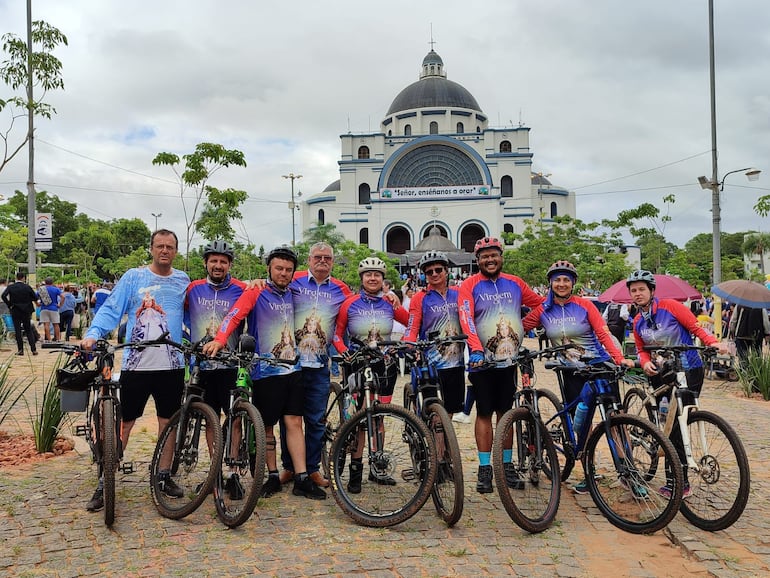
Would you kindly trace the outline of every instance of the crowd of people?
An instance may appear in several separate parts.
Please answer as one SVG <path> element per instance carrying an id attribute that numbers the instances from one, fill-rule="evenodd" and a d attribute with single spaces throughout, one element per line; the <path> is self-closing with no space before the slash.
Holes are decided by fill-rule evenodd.
<path id="1" fill-rule="evenodd" d="M 526 333 L 536 328 L 550 344 L 574 344 L 562 360 L 575 365 L 607 361 L 632 366 L 620 346 L 628 329 L 633 334 L 643 371 L 652 378 L 658 373 L 654 362 L 642 350 L 643 345 L 692 344 L 693 336 L 726 352 L 726 345 L 705 331 L 692 310 L 675 301 L 655 298 L 656 280 L 650 271 L 636 270 L 626 279 L 633 306 L 609 306 L 600 314 L 594 302 L 579 295 L 577 269 L 567 261 L 557 261 L 548 270 L 543 288 L 536 291 L 518 276 L 503 272 L 503 244 L 495 237 L 479 238 L 474 249 L 479 272 L 452 276 L 448 256 L 440 251 L 427 251 L 418 262 L 418 274 L 402 278 L 401 295 L 386 280 L 386 263 L 372 255 L 358 263 L 360 287 L 357 293 L 332 275 L 334 249 L 324 241 L 311 245 L 306 266 L 301 269 L 296 253 L 290 246 L 278 246 L 267 254 L 267 279 L 246 283 L 231 277 L 234 249 L 221 239 L 207 244 L 202 254 L 207 277 L 192 281 L 172 264 L 179 248 L 176 233 L 162 228 L 151 235 L 151 265 L 128 270 L 115 285 L 58 288 L 50 278 L 35 291 L 20 273 L 0 294 L 14 322 L 19 356 L 24 354 L 22 336 L 26 336 L 33 356 L 38 353 L 32 318 L 38 306 L 46 340 L 70 339 L 73 316 L 88 314 L 91 319 L 80 346 L 88 348 L 117 329 L 126 315 L 125 336 L 131 342 L 165 335 L 179 342 L 186 327 L 192 342 L 207 340 L 203 351 L 211 356 L 224 347 L 235 348 L 242 333 L 255 337 L 257 355 L 295 361 L 293 366 L 258 362 L 252 369 L 253 402 L 265 422 L 268 477 L 262 489 L 264 498 L 281 491 L 283 485 L 293 480 L 293 495 L 324 500 L 329 482 L 320 471 L 323 424 L 331 377 L 330 347 L 344 358 L 357 341 L 368 343 L 402 337 L 408 342 L 438 336 L 467 335 L 467 353 L 462 345 L 439 349 L 436 364 L 446 410 L 457 417 L 468 414 L 471 400 L 477 405 L 474 427 L 478 464 L 476 491 L 492 493 L 491 450 L 495 417 L 512 408 L 517 379 L 515 359 Z M 122 443 L 126 448 L 134 422 L 143 415 L 148 398 L 154 398 L 159 433 L 180 404 L 185 366 L 179 353 L 169 346 L 139 350 L 127 348 L 120 373 L 123 412 Z M 202 374 L 206 401 L 218 412 L 225 407 L 236 376 L 232 369 L 211 364 Z M 684 359 L 688 382 L 697 396 L 704 381 L 703 363 L 696 352 L 688 352 Z M 397 368 L 393 365 L 381 367 L 379 399 L 389 402 L 396 384 Z M 359 454 L 350 461 L 349 493 L 360 492 L 366 469 Z M 523 487 L 508 452 L 504 457 L 505 482 L 514 489 Z M 161 473 L 162 491 L 173 498 L 182 494 L 169 471 Z M 579 394 L 582 383 L 567 376 L 564 391 L 567 403 Z M 104 507 L 101 479 L 86 509 L 94 512 Z M 238 495 L 240 484 L 236 472 L 227 472 L 226 491 Z M 397 484 L 393 477 L 376 477 L 369 471 L 368 483 Z M 758 325 L 744 313 L 735 325 Z M 770 330 L 765 326 L 757 330 L 764 337 Z M 574 491 L 584 491 L 584 484 L 577 483 Z"/>

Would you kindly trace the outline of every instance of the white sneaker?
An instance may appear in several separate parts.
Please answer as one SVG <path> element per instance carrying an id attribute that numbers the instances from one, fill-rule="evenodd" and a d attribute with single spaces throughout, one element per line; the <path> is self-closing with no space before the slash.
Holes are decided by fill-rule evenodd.
<path id="1" fill-rule="evenodd" d="M 471 422 L 471 417 L 468 415 L 461 412 L 454 414 L 452 420 L 454 422 L 466 424 L 470 424 Z"/>

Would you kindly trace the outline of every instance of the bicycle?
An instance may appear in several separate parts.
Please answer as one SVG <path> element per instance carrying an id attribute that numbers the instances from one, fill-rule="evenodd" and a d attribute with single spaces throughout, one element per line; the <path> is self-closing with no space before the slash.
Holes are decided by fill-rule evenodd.
<path id="1" fill-rule="evenodd" d="M 625 369 L 606 362 L 578 367 L 556 362 L 546 362 L 545 367 L 556 371 L 563 400 L 565 395 L 564 372 L 571 372 L 585 380 L 583 388 L 577 399 L 561 407 L 554 418 L 549 418 L 544 424 L 555 441 L 557 452 L 563 452 L 569 471 L 577 458 L 582 461 L 588 491 L 597 507 L 610 523 L 628 532 L 640 534 L 652 533 L 665 527 L 675 516 L 682 502 L 683 480 L 682 468 L 673 445 L 660 430 L 647 420 L 621 411 L 617 384 Z M 641 439 L 653 441 L 669 466 L 662 472 L 651 468 L 648 444 L 639 443 Z M 583 422 L 576 433 L 571 412 L 582 402 L 587 407 Z M 669 495 L 658 494 L 658 486 L 667 485 L 672 489 Z M 601 422 L 592 429 L 592 421 L 598 408 Z M 558 418 L 561 430 L 552 427 Z M 599 443 L 605 437 L 606 448 Z"/>
<path id="2" fill-rule="evenodd" d="M 439 348 L 454 343 L 467 341 L 467 335 L 458 335 L 445 337 L 431 336 L 427 339 L 414 342 L 400 341 L 393 346 L 394 351 L 399 351 L 411 363 L 410 384 L 403 389 L 404 407 L 416 414 L 428 427 L 437 449 L 437 474 L 431 493 L 432 499 L 437 512 L 449 527 L 454 526 L 461 517 L 464 505 L 464 493 L 462 463 L 460 449 L 451 419 L 444 407 L 436 364 L 440 359 Z"/>
<path id="3" fill-rule="evenodd" d="M 750 488 L 750 469 L 745 450 L 735 430 L 719 415 L 701 409 L 697 398 L 688 387 L 685 372 L 682 366 L 682 355 L 688 351 L 702 351 L 707 362 L 716 352 L 714 348 L 683 345 L 675 346 L 645 346 L 658 365 L 661 385 L 656 388 L 650 379 L 646 389 L 639 387 L 630 389 L 626 392 L 623 405 L 628 413 L 645 416 L 662 429 L 665 435 L 682 441 L 678 451 L 685 470 L 685 487 L 690 493 L 682 503 L 680 510 L 687 520 L 700 529 L 714 532 L 729 527 L 740 517 L 747 504 Z M 645 440 L 651 457 L 651 472 L 657 467 L 658 452 L 651 440 Z M 664 395 L 670 399 L 667 418 L 662 418 L 658 402 Z"/>
<path id="4" fill-rule="evenodd" d="M 85 438 L 91 451 L 93 463 L 97 463 L 99 476 L 103 481 L 104 517 L 105 525 L 112 526 L 115 518 L 115 474 L 117 470 L 125 474 L 133 473 L 133 463 L 122 463 L 123 449 L 121 438 L 122 418 L 119 382 L 113 379 L 113 373 L 115 352 L 128 346 L 137 349 L 157 345 L 157 340 L 112 345 L 106 340 L 99 339 L 92 350 L 86 350 L 77 345 L 57 343 L 44 343 L 41 348 L 59 350 L 69 358 L 62 368 L 57 369 L 57 387 L 63 391 L 84 393 L 79 411 L 86 411 L 86 424 L 76 425 L 76 434 Z M 93 393 L 93 403 L 88 404 L 91 390 Z"/>
<path id="5" fill-rule="evenodd" d="M 535 382 L 534 359 L 541 356 L 554 354 L 572 347 L 568 344 L 537 351 L 521 348 L 513 361 L 519 368 L 521 387 L 515 392 L 513 407 L 500 418 L 496 426 L 492 449 L 492 458 L 495 483 L 505 510 L 517 525 L 531 533 L 541 532 L 550 527 L 557 513 L 561 497 L 559 455 L 549 431 L 543 423 L 540 412 L 540 398 L 552 393 L 550 391 L 533 388 Z M 512 458 L 506 463 L 504 456 L 509 450 Z"/>
<path id="6" fill-rule="evenodd" d="M 339 359 L 348 391 L 356 397 L 357 411 L 341 425 L 332 443 L 328 459 L 332 495 L 340 508 L 357 523 L 371 527 L 383 527 L 395 525 L 412 517 L 425 503 L 430 495 L 436 476 L 435 443 L 427 427 L 416 415 L 402 407 L 380 402 L 377 393 L 380 376 L 385 374 L 387 362 L 393 362 L 377 347 L 395 342 L 381 342 L 370 346 L 362 344 L 355 352 Z M 362 474 L 368 470 L 368 477 Z"/>
<path id="7" fill-rule="evenodd" d="M 182 352 L 190 373 L 185 382 L 180 409 L 174 414 L 161 432 L 158 439 L 150 466 L 150 488 L 153 501 L 158 512 L 166 518 L 180 519 L 194 512 L 211 492 L 220 474 L 223 452 L 223 435 L 219 417 L 216 413 L 202 398 L 203 390 L 200 384 L 200 363 L 206 359 L 201 353 L 201 343 L 189 345 L 166 340 L 161 343 L 172 347 Z M 170 478 L 184 491 L 181 497 L 171 497 L 164 492 L 165 484 Z M 201 444 L 201 434 L 205 436 Z"/>

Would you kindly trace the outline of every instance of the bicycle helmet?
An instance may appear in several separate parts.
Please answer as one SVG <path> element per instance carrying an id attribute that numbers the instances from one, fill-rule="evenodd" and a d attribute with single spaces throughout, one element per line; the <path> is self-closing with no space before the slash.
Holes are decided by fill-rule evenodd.
<path id="1" fill-rule="evenodd" d="M 359 276 L 368 271 L 375 271 L 379 272 L 384 276 L 386 272 L 386 265 L 384 261 L 375 256 L 371 256 L 364 259 L 360 262 L 358 268 L 358 272 Z"/>
<path id="2" fill-rule="evenodd" d="M 629 287 L 632 283 L 637 282 L 645 282 L 652 291 L 656 286 L 656 282 L 654 276 L 651 272 L 647 270 L 640 269 L 632 272 L 628 277 L 626 281 L 626 286 Z"/>
<path id="3" fill-rule="evenodd" d="M 232 246 L 224 240 L 216 240 L 209 243 L 204 247 L 203 256 L 204 260 L 208 258 L 209 255 L 216 254 L 220 254 L 226 256 L 232 262 L 234 258 L 234 252 Z"/>
<path id="4" fill-rule="evenodd" d="M 474 248 L 474 254 L 477 255 L 481 250 L 489 248 L 495 248 L 499 250 L 502 255 L 503 251 L 503 247 L 499 239 L 492 237 L 485 237 L 478 240 L 477 241 Z"/>
<path id="5" fill-rule="evenodd" d="M 575 266 L 568 261 L 560 260 L 553 263 L 549 268 L 547 272 L 547 278 L 549 282 L 553 276 L 559 274 L 566 275 L 572 278 L 574 284 L 578 276 Z"/>
<path id="6" fill-rule="evenodd" d="M 287 245 L 282 245 L 271 250 L 268 254 L 266 258 L 266 262 L 268 266 L 269 266 L 272 259 L 276 257 L 291 261 L 296 269 L 298 262 L 297 255 L 293 249 Z"/>
<path id="7" fill-rule="evenodd" d="M 448 267 L 449 261 L 447 256 L 444 252 L 432 250 L 428 250 L 419 260 L 418 267 L 422 270 L 428 265 L 434 263 L 440 263 Z"/>

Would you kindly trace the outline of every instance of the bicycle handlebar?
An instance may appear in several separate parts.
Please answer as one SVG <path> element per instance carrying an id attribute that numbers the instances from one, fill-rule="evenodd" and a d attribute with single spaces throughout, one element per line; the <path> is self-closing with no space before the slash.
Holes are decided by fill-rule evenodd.
<path id="1" fill-rule="evenodd" d="M 711 357 L 716 355 L 718 350 L 712 346 L 680 345 L 645 345 L 642 350 L 654 352 L 663 357 L 671 356 L 672 354 L 683 353 L 689 351 L 695 351 L 702 352 L 705 357 Z"/>
<path id="2" fill-rule="evenodd" d="M 612 362 L 606 361 L 591 365 L 578 366 L 562 363 L 549 361 L 544 364 L 545 368 L 557 371 L 570 371 L 579 376 L 587 378 L 596 378 L 609 373 L 614 378 L 619 378 L 625 373 L 627 368 L 622 365 L 616 365 Z"/>

